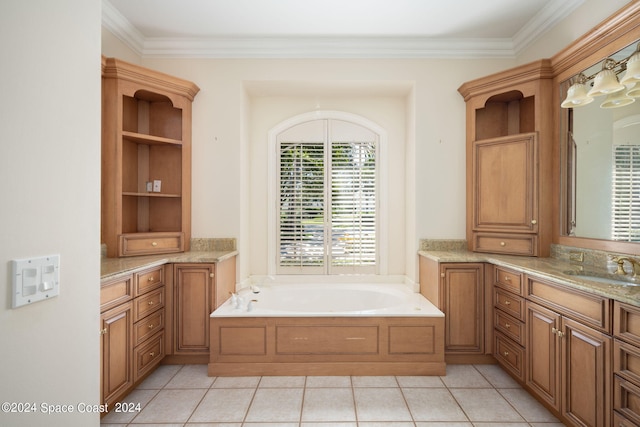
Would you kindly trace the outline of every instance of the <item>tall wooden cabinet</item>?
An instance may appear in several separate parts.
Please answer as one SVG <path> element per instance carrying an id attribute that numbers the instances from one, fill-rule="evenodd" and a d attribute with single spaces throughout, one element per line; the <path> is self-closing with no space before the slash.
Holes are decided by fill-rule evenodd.
<path id="1" fill-rule="evenodd" d="M 191 104 L 199 89 L 194 83 L 112 58 L 103 58 L 102 71 L 102 240 L 107 246 L 107 256 L 111 257 L 188 251 L 190 238 L 191 204 Z"/>
<path id="2" fill-rule="evenodd" d="M 534 256 L 548 256 L 552 235 L 552 140 L 553 136 L 552 115 L 552 70 L 548 60 L 542 60 L 463 84 L 459 89 L 466 102 L 467 128 L 467 239 L 471 251 Z"/>

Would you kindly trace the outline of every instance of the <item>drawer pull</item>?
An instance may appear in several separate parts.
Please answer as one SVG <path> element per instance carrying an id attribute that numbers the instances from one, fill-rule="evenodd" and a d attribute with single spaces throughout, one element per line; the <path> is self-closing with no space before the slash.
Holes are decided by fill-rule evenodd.
<path id="1" fill-rule="evenodd" d="M 154 303 L 154 301 L 149 301 L 148 304 L 150 306 L 152 306 Z"/>
<path id="2" fill-rule="evenodd" d="M 508 276 L 505 276 L 504 279 L 506 282 L 510 282 L 511 280 L 512 279 Z"/>
<path id="3" fill-rule="evenodd" d="M 151 329 L 155 326 L 153 324 L 149 324 L 148 327 L 148 329 Z"/>
<path id="4" fill-rule="evenodd" d="M 105 328 L 100 330 L 100 335 L 104 335 L 107 334 L 108 330 L 109 329 Z"/>
<path id="5" fill-rule="evenodd" d="M 506 357 L 509 356 L 509 352 L 508 351 L 504 351 L 503 355 Z"/>
<path id="6" fill-rule="evenodd" d="M 508 306 L 512 303 L 508 300 L 505 300 L 504 303 L 504 304 Z"/>
<path id="7" fill-rule="evenodd" d="M 506 244 L 503 240 L 501 243 L 500 241 L 500 246 L 504 247 L 505 245 L 506 247 Z"/>
<path id="8" fill-rule="evenodd" d="M 553 326 L 551 330 L 552 334 L 556 334 L 557 333 L 557 329 L 554 327 Z"/>
<path id="9" fill-rule="evenodd" d="M 152 357 L 156 356 L 155 355 L 155 352 L 151 352 L 149 355 Z"/>
<path id="10" fill-rule="evenodd" d="M 153 276 L 152 276 L 148 278 L 148 282 L 150 282 L 154 281 L 154 280 Z"/>
<path id="11" fill-rule="evenodd" d="M 562 338 L 565 334 L 562 332 L 558 330 L 557 332 L 557 336 L 560 338 Z"/>
<path id="12" fill-rule="evenodd" d="M 156 247 L 158 245 L 157 242 L 153 242 L 150 244 L 154 247 Z"/>
<path id="13" fill-rule="evenodd" d="M 505 328 L 508 329 L 510 328 L 510 324 L 509 323 L 505 323 Z"/>
<path id="14" fill-rule="evenodd" d="M 531 220 L 531 224 L 533 224 L 533 225 L 537 224 L 537 220 L 533 219 Z"/>

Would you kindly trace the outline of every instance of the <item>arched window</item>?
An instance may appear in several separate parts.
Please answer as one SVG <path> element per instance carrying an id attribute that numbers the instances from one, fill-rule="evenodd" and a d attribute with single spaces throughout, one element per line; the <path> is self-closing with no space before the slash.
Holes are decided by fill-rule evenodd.
<path id="1" fill-rule="evenodd" d="M 275 238 L 270 241 L 270 245 L 274 245 L 275 274 L 314 274 L 377 273 L 379 264 L 379 178 L 380 134 L 364 124 L 353 121 L 354 117 L 342 114 L 327 114 L 320 119 L 317 113 L 312 116 L 300 116 L 292 122 L 286 122 L 277 128 L 272 135 L 275 154 L 275 191 L 273 203 L 275 207 Z"/>

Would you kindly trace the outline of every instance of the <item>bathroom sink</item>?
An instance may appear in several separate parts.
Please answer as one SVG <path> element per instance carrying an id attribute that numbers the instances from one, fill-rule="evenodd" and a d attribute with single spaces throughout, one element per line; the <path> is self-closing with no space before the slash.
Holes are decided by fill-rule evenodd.
<path id="1" fill-rule="evenodd" d="M 614 274 L 599 273 L 595 272 L 581 271 L 570 270 L 564 272 L 565 274 L 582 278 L 586 280 L 607 284 L 626 286 L 639 286 L 640 282 L 636 279 L 632 279 L 631 277 L 614 275 Z"/>

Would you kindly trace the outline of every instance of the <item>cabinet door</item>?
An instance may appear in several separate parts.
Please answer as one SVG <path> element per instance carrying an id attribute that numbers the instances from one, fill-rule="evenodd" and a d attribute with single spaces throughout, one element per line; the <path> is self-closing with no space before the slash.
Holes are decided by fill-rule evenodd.
<path id="1" fill-rule="evenodd" d="M 112 403 L 112 398 L 117 397 L 133 384 L 133 371 L 132 362 L 133 340 L 132 332 L 133 328 L 133 307 L 132 302 L 127 302 L 101 314 L 102 335 L 101 346 L 101 402 L 106 403 Z"/>
<path id="2" fill-rule="evenodd" d="M 530 133 L 488 140 L 474 141 L 473 148 L 473 231 L 518 232 L 537 233 L 537 201 L 536 137 L 534 133 Z"/>
<path id="3" fill-rule="evenodd" d="M 483 264 L 442 264 L 441 271 L 442 300 L 441 305 L 445 314 L 445 351 L 449 354 L 484 354 L 484 304 L 485 300 Z"/>
<path id="4" fill-rule="evenodd" d="M 578 426 L 603 427 L 610 425 L 611 403 L 611 380 L 612 376 L 611 361 L 611 337 L 567 318 L 563 318 L 560 336 L 562 345 L 563 397 L 562 414 Z"/>
<path id="5" fill-rule="evenodd" d="M 527 329 L 526 384 L 540 397 L 556 409 L 560 411 L 560 371 L 561 367 L 560 360 L 560 346 L 556 332 L 560 327 L 560 315 L 534 303 L 527 302 L 527 314 L 526 321 Z"/>
<path id="6" fill-rule="evenodd" d="M 175 264 L 174 301 L 174 352 L 186 354 L 209 354 L 209 315 L 213 311 L 214 303 L 213 281 L 215 266 L 211 264 Z"/>

